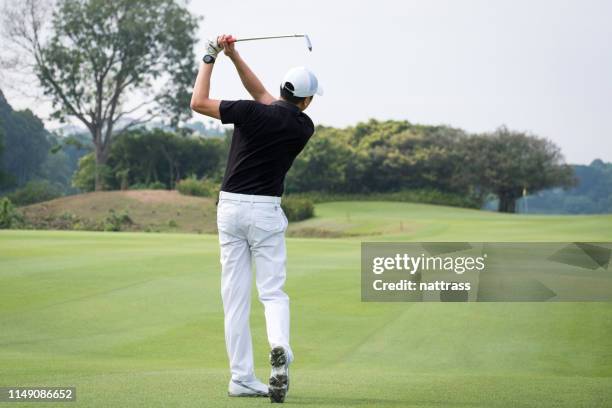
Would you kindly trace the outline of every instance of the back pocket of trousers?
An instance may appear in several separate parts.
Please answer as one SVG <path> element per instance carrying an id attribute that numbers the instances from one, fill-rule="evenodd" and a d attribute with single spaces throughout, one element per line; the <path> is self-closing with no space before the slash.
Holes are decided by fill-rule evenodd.
<path id="1" fill-rule="evenodd" d="M 276 216 L 271 216 L 259 217 L 254 220 L 254 225 L 258 228 L 270 232 L 281 232 L 284 228 L 284 221 L 280 215 L 280 214 L 274 215 Z"/>

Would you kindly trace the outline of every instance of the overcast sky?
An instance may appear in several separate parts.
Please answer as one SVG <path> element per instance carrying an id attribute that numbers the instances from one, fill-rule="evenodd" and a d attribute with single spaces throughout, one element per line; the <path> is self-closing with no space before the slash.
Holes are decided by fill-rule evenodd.
<path id="1" fill-rule="evenodd" d="M 275 95 L 284 72 L 292 66 L 305 65 L 316 73 L 325 90 L 325 96 L 317 97 L 307 112 L 317 124 L 345 126 L 369 119 L 402 119 L 425 124 L 446 124 L 474 132 L 490 131 L 501 125 L 546 137 L 559 144 L 570 163 L 588 163 L 595 158 L 612 160 L 612 1 L 577 0 L 569 1 L 554 0 L 510 1 L 503 0 L 323 1 L 291 2 L 279 0 L 240 1 L 228 0 L 214 2 L 192 0 L 190 7 L 193 12 L 205 17 L 200 28 L 201 39 L 225 32 L 241 37 L 308 32 L 313 42 L 314 50 L 309 54 L 302 39 L 287 39 L 238 44 L 239 52 Z M 248 97 L 229 61 L 222 57 L 215 66 L 211 92 L 214 97 L 228 99 Z M 18 109 L 27 106 L 26 100 L 9 100 Z"/>

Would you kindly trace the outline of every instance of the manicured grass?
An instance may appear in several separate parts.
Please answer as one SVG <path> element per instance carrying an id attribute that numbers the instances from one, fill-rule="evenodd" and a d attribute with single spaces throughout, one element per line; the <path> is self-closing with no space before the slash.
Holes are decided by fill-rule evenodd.
<path id="1" fill-rule="evenodd" d="M 473 304 L 399 303 L 360 303 L 359 238 L 324 239 L 292 238 L 288 240 L 288 291 L 292 300 L 292 344 L 296 355 L 288 404 L 319 407 L 604 407 L 612 400 L 612 303 L 509 303 Z M 33 385 L 76 385 L 79 402 L 52 406 L 115 407 L 233 407 L 268 406 L 268 399 L 230 399 L 225 395 L 229 377 L 224 345 L 217 240 L 213 235 L 123 233 L 0 231 L 0 386 Z M 440 240 L 570 240 L 611 241 L 610 217 L 539 217 L 505 216 L 439 207 L 394 203 L 329 203 L 317 207 L 318 218 L 308 222 L 330 227 L 342 224 L 370 234 L 376 239 Z M 258 376 L 267 378 L 267 345 L 261 305 L 254 300 L 251 320 Z M 397 220 L 414 220 L 415 230 L 394 231 Z"/>
<path id="2" fill-rule="evenodd" d="M 333 202 L 316 204 L 316 217 L 290 226 L 290 233 L 296 235 L 327 236 L 368 236 L 377 240 L 444 241 L 553 241 L 557 242 L 570 241 L 609 241 L 612 237 L 612 215 L 565 216 L 504 214 L 478 210 L 421 204 L 394 202 Z"/>

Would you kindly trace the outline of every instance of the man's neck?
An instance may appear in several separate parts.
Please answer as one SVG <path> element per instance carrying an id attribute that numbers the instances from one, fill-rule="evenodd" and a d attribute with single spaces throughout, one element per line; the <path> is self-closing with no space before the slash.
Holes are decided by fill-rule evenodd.
<path id="1" fill-rule="evenodd" d="M 300 112 L 303 110 L 297 105 L 281 98 L 276 101 L 273 103 L 284 107 L 293 110 Z"/>

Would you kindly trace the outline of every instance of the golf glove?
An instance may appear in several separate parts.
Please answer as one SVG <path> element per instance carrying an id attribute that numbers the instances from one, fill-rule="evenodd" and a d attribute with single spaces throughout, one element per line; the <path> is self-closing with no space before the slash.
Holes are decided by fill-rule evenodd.
<path id="1" fill-rule="evenodd" d="M 219 52 L 223 50 L 223 47 L 222 47 L 218 44 L 216 39 L 212 40 L 210 38 L 207 42 L 206 47 L 206 54 L 204 55 L 209 55 L 213 57 L 214 58 L 216 58 Z"/>

